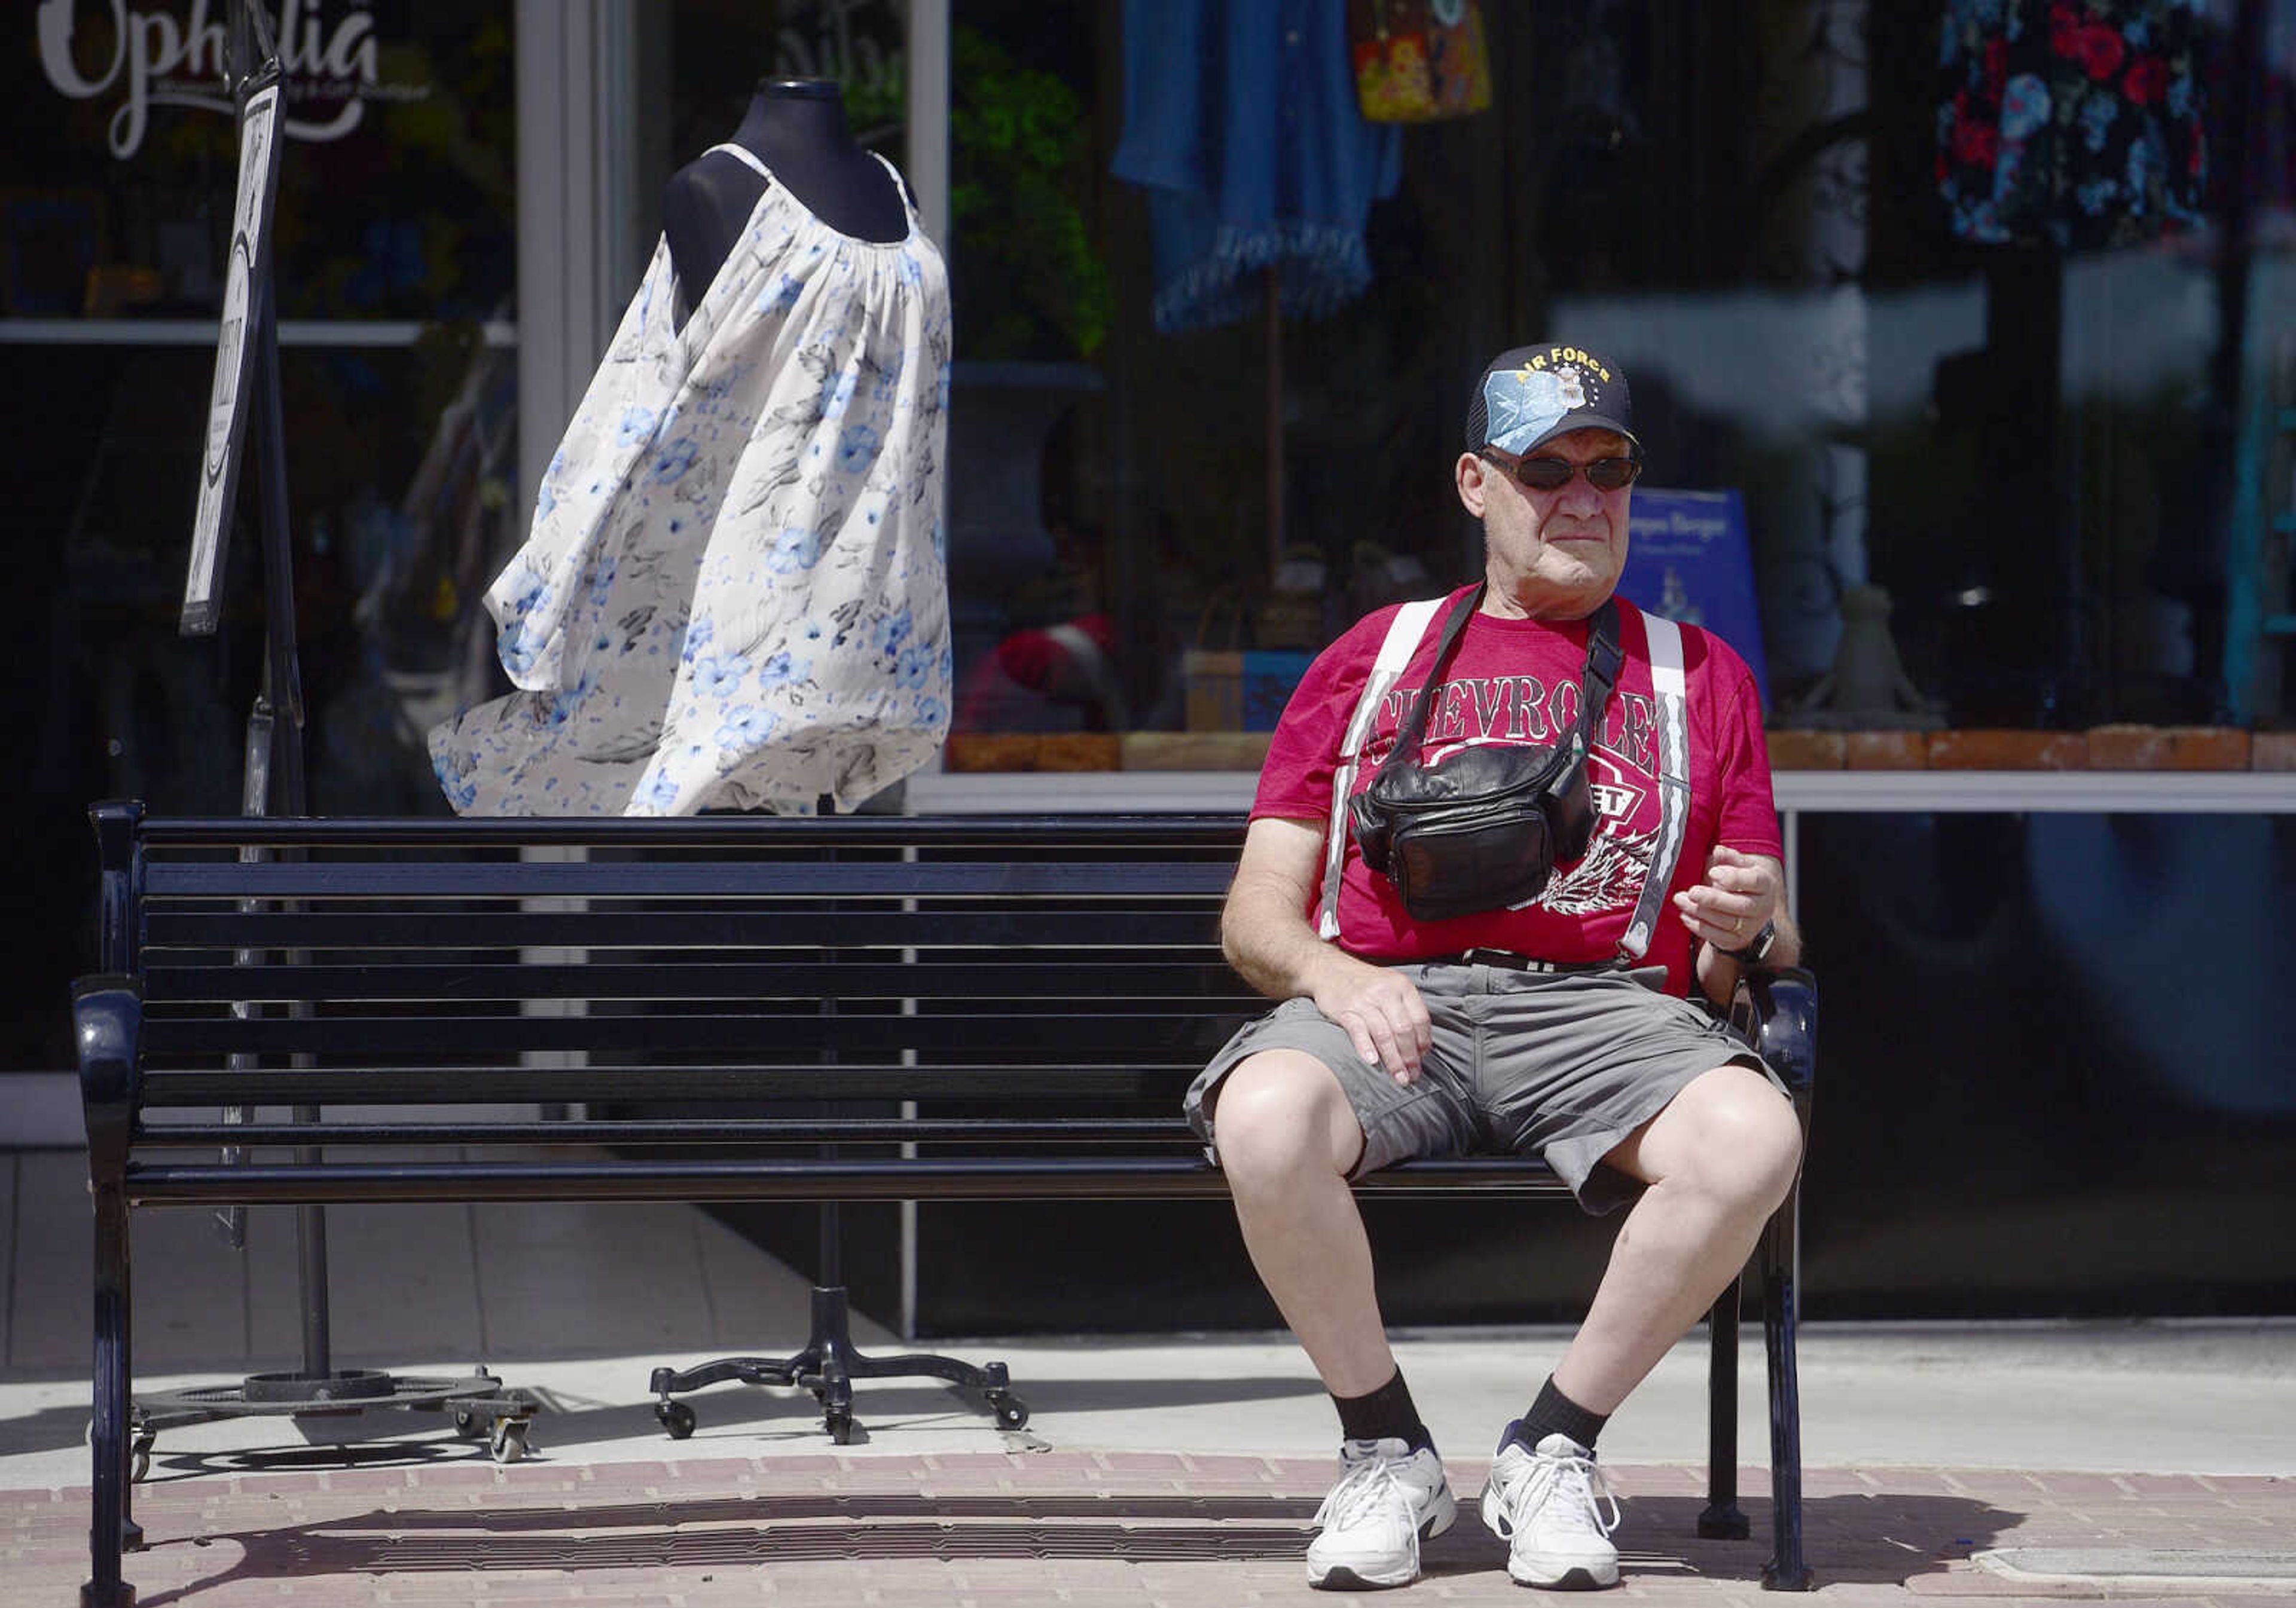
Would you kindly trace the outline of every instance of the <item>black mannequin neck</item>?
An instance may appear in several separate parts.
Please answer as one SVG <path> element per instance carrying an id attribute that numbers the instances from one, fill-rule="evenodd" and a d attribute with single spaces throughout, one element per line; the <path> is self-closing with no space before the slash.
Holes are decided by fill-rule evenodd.
<path id="1" fill-rule="evenodd" d="M 793 163 L 817 162 L 831 152 L 848 158 L 858 149 L 851 134 L 839 87 L 830 79 L 767 79 L 760 80 L 732 141 L 751 151 L 777 170 L 783 158 Z"/>
<path id="2" fill-rule="evenodd" d="M 753 152 L 792 196 L 831 229 L 863 241 L 890 243 L 906 238 L 909 223 L 902 191 L 889 170 L 853 138 L 838 85 L 827 79 L 762 79 L 730 142 Z M 687 306 L 699 300 L 715 278 L 766 188 L 766 179 L 733 156 L 708 153 L 675 174 L 664 196 L 665 235 Z"/>

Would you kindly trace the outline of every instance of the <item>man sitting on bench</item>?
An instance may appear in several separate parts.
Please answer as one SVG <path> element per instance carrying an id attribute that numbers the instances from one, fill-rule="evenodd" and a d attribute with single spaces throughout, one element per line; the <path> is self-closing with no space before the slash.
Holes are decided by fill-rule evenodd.
<path id="1" fill-rule="evenodd" d="M 1605 1420 L 1740 1271 L 1800 1165 L 1800 1135 L 1794 1110 L 1759 1058 L 1685 998 L 1692 984 L 1726 1000 L 1742 966 L 1793 964 L 1800 944 L 1783 903 L 1782 852 L 1755 682 L 1742 660 L 1717 637 L 1611 604 L 1627 551 L 1630 488 L 1643 464 L 1623 373 L 1582 348 L 1546 345 L 1503 353 L 1475 381 L 1455 486 L 1485 530 L 1486 578 L 1415 614 L 1375 611 L 1316 659 L 1273 734 L 1222 927 L 1229 960 L 1278 1006 L 1234 1038 L 1189 1090 L 1186 1110 L 1225 1171 L 1254 1266 L 1338 1405 L 1342 1469 L 1308 1554 L 1311 1584 L 1332 1588 L 1405 1585 L 1418 1576 L 1420 1540 L 1448 1528 L 1456 1505 L 1384 1335 L 1367 1241 L 1348 1179 L 1394 1162 L 1481 1149 L 1541 1155 L 1592 1213 L 1632 1204 L 1587 1318 L 1522 1415 L 1505 1425 L 1481 1508 L 1521 1584 L 1583 1589 L 1617 1582 L 1616 1514 L 1594 1451 Z M 1534 810 L 1488 788 L 1546 766 Z M 1453 832 L 1423 805 L 1480 798 Z"/>

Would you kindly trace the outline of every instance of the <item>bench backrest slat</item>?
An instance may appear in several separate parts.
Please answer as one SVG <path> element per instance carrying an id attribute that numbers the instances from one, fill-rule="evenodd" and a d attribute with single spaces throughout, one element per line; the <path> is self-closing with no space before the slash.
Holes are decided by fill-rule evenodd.
<path id="1" fill-rule="evenodd" d="M 836 1000 L 843 1001 L 1047 999 L 1226 1000 L 1243 1009 L 1255 1003 L 1227 967 L 1208 960 L 1128 959 L 1111 963 L 1047 959 L 1028 967 L 976 960 L 840 960 L 595 959 L 578 965 L 492 959 L 471 961 L 233 965 L 227 953 L 203 957 L 201 964 L 180 964 L 160 951 L 150 954 L 144 996 L 151 1005 L 241 1001 L 475 1002 L 532 999 L 629 1002 L 693 1000 Z"/>
<path id="2" fill-rule="evenodd" d="M 226 1016 L 150 1018 L 145 1025 L 147 1056 L 162 1060 L 241 1053 L 273 1057 L 332 1051 L 359 1057 L 489 1057 L 551 1050 L 720 1055 L 750 1059 L 762 1069 L 849 1054 L 893 1055 L 904 1050 L 992 1064 L 1041 1062 L 1048 1058 L 1119 1061 L 1146 1056 L 1170 1059 L 1201 1048 L 1206 1059 L 1235 1024 L 1161 1011 L 980 1012 L 832 1016 L 800 1008 L 783 1014 L 524 1014 L 391 1016 L 340 1014 L 242 1020 Z"/>
<path id="3" fill-rule="evenodd" d="M 379 899 L 583 898 L 636 897 L 657 902 L 758 897 L 855 900 L 890 897 L 1056 897 L 1080 902 L 1106 897 L 1176 899 L 1223 894 L 1231 868 L 1198 862 L 1128 863 L 963 861 L 908 861 L 858 859 L 788 861 L 441 861 L 335 860 L 246 863 L 234 861 L 158 861 L 147 871 L 147 898 Z"/>
<path id="4" fill-rule="evenodd" d="M 1244 830 L 1240 818 L 833 818 L 576 822 L 144 820 L 136 828 L 128 959 L 142 989 L 140 1101 L 145 1109 L 215 1122 L 216 1107 L 437 1108 L 373 1119 L 374 1133 L 454 1129 L 456 1106 L 532 1104 L 588 1113 L 550 1130 L 579 1145 L 588 1121 L 640 1144 L 648 1122 L 692 1122 L 760 1144 L 782 1124 L 843 1117 L 882 1124 L 906 1101 L 931 1121 L 1031 1121 L 1041 1133 L 1142 1134 L 1185 1152 L 1179 1095 L 1224 1038 L 1265 1007 L 1222 957 L 1218 919 Z M 512 1143 L 498 1128 L 472 1130 L 472 1142 Z M 1134 1130 L 1091 1128 L 1113 1118 L 1144 1123 Z M 163 1120 L 141 1142 L 167 1144 Z"/>
<path id="5" fill-rule="evenodd" d="M 148 948 L 326 950 L 437 950 L 450 942 L 457 949 L 570 948 L 719 951 L 756 947 L 937 947 L 999 950 L 1021 945 L 1086 947 L 1171 944 L 1217 951 L 1217 909 L 1136 911 L 1118 910 L 726 910 L 701 904 L 683 910 L 614 910 L 522 911 L 511 905 L 453 911 L 451 928 L 441 928 L 439 912 L 381 909 L 349 912 L 257 910 L 146 907 L 142 942 Z"/>
<path id="6" fill-rule="evenodd" d="M 480 1066 L 377 1065 L 346 1067 L 209 1068 L 146 1072 L 141 1092 L 144 1106 L 451 1105 L 458 1102 L 582 1103 L 630 1102 L 756 1104 L 760 1098 L 759 1068 L 752 1062 L 683 1065 L 598 1065 L 545 1066 L 497 1064 Z M 774 1068 L 774 1082 L 782 1098 L 826 1101 L 946 1100 L 971 1104 L 992 1095 L 997 1102 L 1152 1101 L 1154 1109 L 1171 1110 L 1201 1062 L 1163 1064 L 1136 1060 L 1112 1065 L 1050 1064 L 1030 1066 L 961 1065 L 926 1066 L 862 1062 Z M 567 1125 L 566 1138 L 579 1139 L 578 1125 Z"/>

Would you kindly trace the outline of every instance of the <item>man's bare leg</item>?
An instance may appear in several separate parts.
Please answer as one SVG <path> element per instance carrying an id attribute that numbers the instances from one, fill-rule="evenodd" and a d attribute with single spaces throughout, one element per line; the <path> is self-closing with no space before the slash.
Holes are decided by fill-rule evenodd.
<path id="1" fill-rule="evenodd" d="M 1558 1391 L 1588 1412 L 1606 1416 L 1616 1409 L 1742 1269 L 1767 1220 L 1791 1188 L 1800 1156 L 1800 1134 L 1792 1106 L 1760 1073 L 1726 1065 L 1697 1077 L 1657 1115 L 1609 1154 L 1607 1162 L 1649 1185 L 1625 1220 L 1587 1317 L 1552 1375 Z"/>
<path id="2" fill-rule="evenodd" d="M 1618 1552 L 1609 1535 L 1619 1516 L 1591 1450 L 1602 1424 L 1742 1268 L 1766 1220 L 1791 1186 L 1800 1153 L 1800 1130 L 1792 1107 L 1759 1073 L 1732 1065 L 1703 1073 L 1605 1159 L 1649 1185 L 1623 1225 L 1589 1315 L 1522 1421 L 1510 1426 L 1483 1495 L 1484 1522 L 1509 1541 L 1509 1578 L 1534 1588 L 1587 1589 L 1615 1585 L 1620 1577 Z"/>
<path id="3" fill-rule="evenodd" d="M 1347 1175 L 1360 1156 L 1365 1137 L 1337 1080 L 1321 1061 L 1299 1050 L 1272 1049 L 1246 1057 L 1221 1082 L 1213 1120 L 1218 1150 L 1249 1253 L 1259 1277 L 1329 1391 L 1336 1397 L 1362 1396 L 1385 1385 L 1398 1372 L 1378 1307 L 1370 1247 Z"/>
<path id="4" fill-rule="evenodd" d="M 1457 1506 L 1389 1347 L 1377 1302 L 1369 1245 L 1347 1177 L 1361 1155 L 1365 1137 L 1337 1080 L 1322 1062 L 1300 1051 L 1275 1049 L 1248 1057 L 1221 1082 L 1213 1114 L 1215 1141 L 1256 1269 L 1336 1403 L 1342 1429 L 1341 1478 L 1316 1515 L 1317 1532 L 1306 1558 L 1309 1584 L 1332 1590 L 1403 1585 L 1419 1577 L 1421 1541 L 1450 1527 Z"/>

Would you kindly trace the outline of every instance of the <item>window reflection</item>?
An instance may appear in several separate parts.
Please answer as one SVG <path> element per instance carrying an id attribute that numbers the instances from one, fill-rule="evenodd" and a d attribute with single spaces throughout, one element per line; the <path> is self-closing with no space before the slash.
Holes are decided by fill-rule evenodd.
<path id="1" fill-rule="evenodd" d="M 951 497 L 982 526 L 953 580 L 973 629 L 959 672 L 1065 679 L 1070 692 L 978 700 L 975 731 L 1092 730 L 1119 710 L 1139 732 L 1245 722 L 1236 687 L 1320 646 L 1375 600 L 1464 579 L 1477 549 L 1447 486 L 1462 385 L 1492 348 L 1554 332 L 1616 353 L 1633 376 L 1656 489 L 1737 495 L 1777 729 L 1909 731 L 1956 726 L 2078 732 L 2106 723 L 2276 723 L 2289 513 L 2291 150 L 2296 21 L 2246 0 L 2123 7 L 2112 29 L 2074 39 L 2033 4 L 1876 6 L 1866 0 L 1743 0 L 1690 8 L 1630 0 L 1485 9 L 1495 93 L 1490 112 L 1402 128 L 1397 183 L 1369 208 L 1361 290 L 1308 315 L 1233 307 L 1228 322 L 1159 328 L 1160 190 L 1126 180 L 1127 84 L 1155 65 L 1118 8 L 1078 8 L 1053 20 L 1001 0 L 955 0 L 962 67 L 1058 81 L 1031 105 L 1077 107 L 1090 172 L 1063 167 L 1059 185 L 1114 294 L 1098 349 L 1039 326 L 1025 356 L 1089 368 L 1101 388 L 992 430 L 1002 456 L 959 465 Z M 1021 183 L 981 159 L 996 121 L 974 109 L 953 126 L 959 356 L 1004 362 L 1017 252 L 1041 281 L 1058 278 L 1054 256 L 988 224 Z M 1043 633 L 1081 618 L 1123 697 L 1074 703 L 1080 663 Z M 2030 84 L 2006 89 L 2021 71 L 2070 108 L 2066 133 L 2014 166 Z M 1983 210 L 1970 198 L 2005 170 L 2021 175 L 2013 203 Z M 1063 506 L 1056 543 L 1046 498 L 1086 486 L 1098 508 Z M 1177 6 L 1158 26 L 1184 36 L 1198 7 Z"/>

